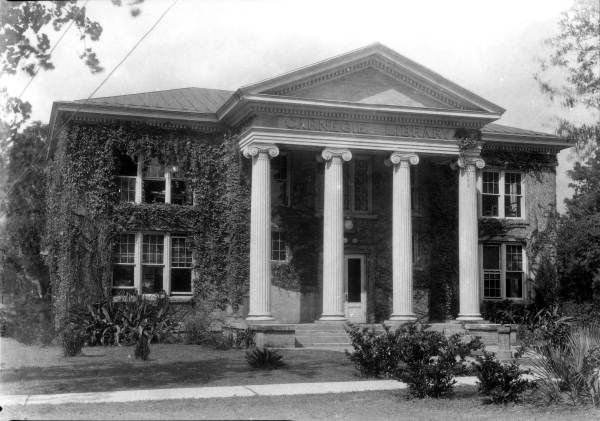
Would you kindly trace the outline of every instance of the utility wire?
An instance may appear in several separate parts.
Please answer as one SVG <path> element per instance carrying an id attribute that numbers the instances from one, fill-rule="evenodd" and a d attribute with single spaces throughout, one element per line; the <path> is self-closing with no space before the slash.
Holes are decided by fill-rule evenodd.
<path id="1" fill-rule="evenodd" d="M 136 49 L 147 36 L 151 33 L 164 17 L 175 5 L 180 0 L 174 0 L 164 11 L 155 22 L 142 36 L 123 58 L 111 71 L 104 79 L 81 104 L 58 129 L 53 135 L 53 137 L 58 136 L 64 128 L 93 96 L 108 80 L 114 73 Z M 17 184 L 32 168 L 31 166 L 26 168 L 22 172 L 7 190 L 6 195 L 10 194 Z M 50 148 L 53 140 L 49 138 L 46 154 L 46 158 L 49 158 Z M 39 159 L 44 151 L 42 149 L 34 159 L 35 160 Z"/>
<path id="2" fill-rule="evenodd" d="M 51 56 L 54 51 L 59 45 L 66 34 L 70 29 L 73 25 L 76 20 L 72 19 L 69 24 L 62 33 L 57 41 L 51 49 L 48 56 Z M 38 71 L 40 67 L 38 63 L 35 69 L 33 74 L 27 83 L 22 90 L 18 97 L 20 99 L 28 88 L 35 78 L 39 73 Z M 82 6 L 84 9 L 89 1 L 89 0 L 86 0 Z"/>

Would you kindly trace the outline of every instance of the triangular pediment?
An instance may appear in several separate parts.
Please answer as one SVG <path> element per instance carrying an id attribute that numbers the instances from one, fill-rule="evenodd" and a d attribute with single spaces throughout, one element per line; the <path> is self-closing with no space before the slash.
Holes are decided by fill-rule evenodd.
<path id="1" fill-rule="evenodd" d="M 427 108 L 453 110 L 464 110 L 502 114 L 504 110 L 500 107 L 455 84 L 436 73 L 416 63 L 380 44 L 374 44 L 367 47 L 245 87 L 240 90 L 249 94 L 270 95 L 315 100 L 338 101 L 344 103 L 349 103 L 418 108 Z"/>

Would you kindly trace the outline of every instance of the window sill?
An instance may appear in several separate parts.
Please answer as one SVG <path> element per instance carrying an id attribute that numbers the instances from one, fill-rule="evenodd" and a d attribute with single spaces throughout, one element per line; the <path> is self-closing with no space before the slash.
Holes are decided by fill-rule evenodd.
<path id="1" fill-rule="evenodd" d="M 193 298 L 193 294 L 185 295 L 181 295 L 165 295 L 165 297 L 168 297 L 170 302 L 179 303 L 190 302 Z M 130 294 L 132 295 L 121 295 L 112 297 L 113 302 L 132 302 L 137 300 L 140 295 Z M 155 301 L 159 298 L 159 294 L 142 294 L 141 296 L 146 300 L 151 301 Z"/>
<path id="2" fill-rule="evenodd" d="M 494 221 L 504 222 L 508 224 L 508 225 L 519 226 L 525 226 L 529 224 L 528 220 L 525 218 L 500 217 L 482 216 L 480 216 L 479 219 L 481 221 Z"/>
<path id="3" fill-rule="evenodd" d="M 368 213 L 354 213 L 344 212 L 344 218 L 363 219 L 372 219 L 370 220 L 378 219 L 378 214 Z M 323 212 L 316 212 L 314 217 L 323 217 Z"/>

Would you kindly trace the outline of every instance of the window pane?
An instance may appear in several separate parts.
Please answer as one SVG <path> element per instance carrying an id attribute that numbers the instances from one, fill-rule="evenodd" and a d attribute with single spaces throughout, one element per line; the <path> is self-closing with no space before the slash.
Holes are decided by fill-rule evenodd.
<path id="1" fill-rule="evenodd" d="M 152 158 L 149 162 L 145 163 L 143 173 L 143 178 L 164 178 L 165 172 L 165 167 L 161 164 L 159 162 L 157 158 Z"/>
<path id="2" fill-rule="evenodd" d="M 171 242 L 171 266 L 181 268 L 191 268 L 192 264 L 192 252 L 191 243 L 188 238 L 184 237 L 172 237 Z"/>
<path id="3" fill-rule="evenodd" d="M 505 217 L 521 217 L 521 196 L 514 196 L 505 196 Z"/>
<path id="4" fill-rule="evenodd" d="M 483 172 L 482 177 L 482 193 L 487 194 L 499 194 L 499 173 L 495 172 L 491 172 Z"/>
<path id="5" fill-rule="evenodd" d="M 523 276 L 522 272 L 506 272 L 506 298 L 522 298 L 522 280 Z"/>
<path id="6" fill-rule="evenodd" d="M 187 188 L 187 184 L 185 180 L 171 180 L 171 203 L 173 204 L 184 205 L 191 204 L 191 199 L 190 194 Z"/>
<path id="7" fill-rule="evenodd" d="M 163 266 L 142 266 L 142 293 L 158 293 L 163 290 Z"/>
<path id="8" fill-rule="evenodd" d="M 345 210 L 351 211 L 351 204 L 350 179 L 352 175 L 353 171 L 353 164 L 351 163 L 348 165 L 346 165 L 343 171 L 343 197 L 344 203 L 343 205 Z"/>
<path id="9" fill-rule="evenodd" d="M 347 262 L 347 302 L 361 302 L 361 288 L 362 290 L 361 279 L 362 276 L 361 271 L 361 259 L 350 258 Z"/>
<path id="10" fill-rule="evenodd" d="M 113 265 L 113 287 L 134 287 L 134 265 Z"/>
<path id="11" fill-rule="evenodd" d="M 286 242 L 283 233 L 279 231 L 273 231 L 271 238 L 272 247 L 271 252 L 271 260 L 276 261 L 286 261 L 287 259 Z"/>
<path id="12" fill-rule="evenodd" d="M 519 272 L 523 271 L 522 252 L 522 246 L 518 245 L 506 245 L 506 270 L 509 271 L 519 271 Z"/>
<path id="13" fill-rule="evenodd" d="M 163 235 L 143 235 L 143 250 L 142 263 L 147 264 L 163 264 L 163 256 L 164 244 Z"/>
<path id="14" fill-rule="evenodd" d="M 118 234 L 115 244 L 113 259 L 114 257 L 114 263 L 127 264 L 133 264 L 135 256 L 135 234 L 123 234 L 119 235 Z"/>
<path id="15" fill-rule="evenodd" d="M 171 293 L 191 293 L 191 269 L 175 268 L 171 270 Z"/>
<path id="16" fill-rule="evenodd" d="M 119 155 L 117 159 L 116 166 L 116 174 L 123 176 L 133 176 L 133 177 L 137 176 L 137 162 L 126 155 Z"/>
<path id="17" fill-rule="evenodd" d="M 144 200 L 145 203 L 165 203 L 165 180 L 146 180 L 146 178 L 143 182 Z"/>
<path id="18" fill-rule="evenodd" d="M 491 269 L 500 270 L 500 263 L 499 254 L 500 247 L 495 245 L 493 246 L 487 245 L 483 245 L 483 269 Z"/>
<path id="19" fill-rule="evenodd" d="M 507 172 L 505 175 L 505 195 L 521 195 L 521 173 L 511 173 Z"/>
<path id="20" fill-rule="evenodd" d="M 288 187 L 288 157 L 285 155 L 279 155 L 271 160 L 271 164 L 272 188 L 271 192 L 272 204 L 276 206 L 279 205 L 287 205 L 288 201 L 287 193 Z"/>
<path id="21" fill-rule="evenodd" d="M 354 162 L 355 166 L 354 173 L 354 211 L 369 211 L 369 169 L 368 160 L 360 159 Z"/>
<path id="22" fill-rule="evenodd" d="M 488 271 L 484 271 L 484 297 L 489 298 L 501 298 L 500 272 Z"/>
<path id="23" fill-rule="evenodd" d="M 499 200 L 499 196 L 494 195 L 490 195 L 482 194 L 482 216 L 489 216 L 494 217 L 499 216 L 498 211 L 499 207 L 498 204 Z"/>
<path id="24" fill-rule="evenodd" d="M 135 202 L 136 182 L 136 178 L 132 177 L 119 177 L 118 181 L 118 185 L 119 197 L 121 202 Z"/>

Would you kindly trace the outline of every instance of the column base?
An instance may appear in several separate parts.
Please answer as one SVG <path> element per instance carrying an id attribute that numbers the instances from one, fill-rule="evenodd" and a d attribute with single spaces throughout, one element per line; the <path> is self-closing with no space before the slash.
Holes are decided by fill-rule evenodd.
<path id="1" fill-rule="evenodd" d="M 248 315 L 245 320 L 249 323 L 274 323 L 275 321 L 274 317 L 272 315 L 268 314 L 266 315 Z"/>
<path id="2" fill-rule="evenodd" d="M 322 315 L 319 320 L 316 321 L 318 322 L 346 322 L 347 318 L 343 315 Z"/>
<path id="3" fill-rule="evenodd" d="M 471 322 L 479 322 L 484 320 L 481 314 L 459 314 L 456 320 L 462 322 L 466 321 Z"/>
<path id="4" fill-rule="evenodd" d="M 405 323 L 409 322 L 413 322 L 417 320 L 417 319 L 416 315 L 412 314 L 405 314 L 403 315 L 391 315 L 389 319 L 385 321 L 384 320 L 384 324 L 388 325 L 396 325 Z"/>

